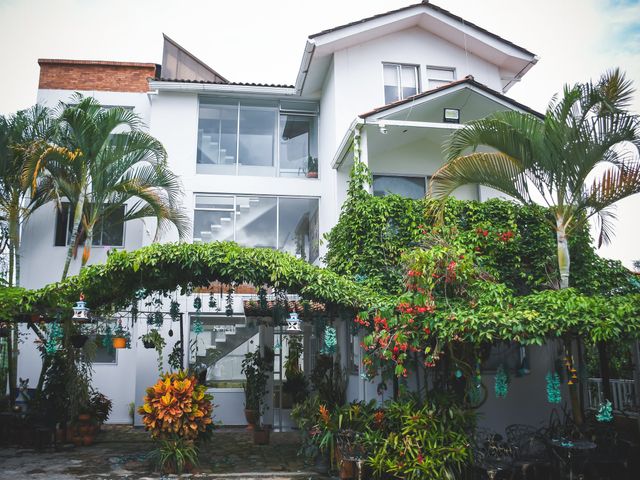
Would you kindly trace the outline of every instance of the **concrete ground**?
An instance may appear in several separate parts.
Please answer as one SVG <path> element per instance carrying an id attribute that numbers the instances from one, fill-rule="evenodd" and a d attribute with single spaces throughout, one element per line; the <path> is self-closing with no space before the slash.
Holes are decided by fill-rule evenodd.
<path id="1" fill-rule="evenodd" d="M 45 479 L 49 480 L 88 479 L 152 479 L 178 477 L 174 476 L 164 477 L 154 471 L 148 454 L 154 446 L 145 430 L 128 427 L 106 427 L 97 437 L 94 445 L 87 447 L 62 446 L 55 451 L 51 449 L 40 452 L 28 449 L 10 448 L 0 448 L 0 480 Z M 252 480 L 302 480 L 322 478 L 306 467 L 296 453 L 299 447 L 298 432 L 272 433 L 270 445 L 264 446 L 253 445 L 251 434 L 241 429 L 221 429 L 214 432 L 212 441 L 201 446 L 200 463 L 194 472 L 181 478 Z"/>

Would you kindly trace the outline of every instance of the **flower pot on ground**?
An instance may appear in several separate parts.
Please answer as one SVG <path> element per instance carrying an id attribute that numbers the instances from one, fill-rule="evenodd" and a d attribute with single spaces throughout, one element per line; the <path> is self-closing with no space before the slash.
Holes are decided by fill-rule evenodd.
<path id="1" fill-rule="evenodd" d="M 267 382 L 269 375 L 273 370 L 273 351 L 266 347 L 263 355 L 258 348 L 255 352 L 246 353 L 242 365 L 242 372 L 246 378 L 245 384 L 243 385 L 245 394 L 245 416 L 249 425 L 257 425 L 264 406 L 264 397 L 267 392 Z M 255 414 L 251 413 L 251 417 L 247 416 L 247 412 L 255 412 L 256 420 L 252 422 Z"/>
<path id="2" fill-rule="evenodd" d="M 253 430 L 253 441 L 255 445 L 269 445 L 271 427 L 267 425 L 262 426 L 256 426 Z"/>
<path id="3" fill-rule="evenodd" d="M 260 413 L 258 410 L 246 409 L 244 411 L 245 414 L 245 418 L 248 424 L 247 429 L 252 431 L 259 422 L 260 418 Z"/>

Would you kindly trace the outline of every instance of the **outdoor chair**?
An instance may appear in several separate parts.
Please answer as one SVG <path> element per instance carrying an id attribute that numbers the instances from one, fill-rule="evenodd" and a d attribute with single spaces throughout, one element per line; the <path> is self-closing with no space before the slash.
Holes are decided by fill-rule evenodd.
<path id="1" fill-rule="evenodd" d="M 513 466 L 514 456 L 513 450 L 500 434 L 489 429 L 477 428 L 473 434 L 473 439 L 471 447 L 473 459 L 473 470 L 475 478 L 481 479 L 498 480 L 513 479 L 515 470 Z"/>
<path id="2" fill-rule="evenodd" d="M 551 465 L 545 444 L 542 438 L 540 430 L 532 426 L 523 424 L 514 424 L 506 427 L 505 431 L 508 443 L 512 447 L 515 457 L 513 464 L 517 478 L 528 479 L 547 478 L 550 473 Z"/>

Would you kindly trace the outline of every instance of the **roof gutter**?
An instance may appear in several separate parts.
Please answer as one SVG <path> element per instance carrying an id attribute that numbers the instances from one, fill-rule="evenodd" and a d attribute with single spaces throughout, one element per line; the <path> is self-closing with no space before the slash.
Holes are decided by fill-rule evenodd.
<path id="1" fill-rule="evenodd" d="M 359 117 L 357 117 L 350 125 L 342 139 L 331 162 L 331 167 L 334 169 L 338 169 L 341 165 L 343 161 L 345 155 L 352 142 L 351 141 L 352 135 L 357 127 L 361 126 L 365 124 L 365 120 Z"/>
<path id="2" fill-rule="evenodd" d="M 539 58 L 537 55 L 534 55 L 531 61 L 528 62 L 502 89 L 503 93 L 506 93 L 515 83 L 519 82 L 526 73 L 538 62 Z"/>
<path id="3" fill-rule="evenodd" d="M 310 64 L 316 47 L 314 42 L 307 40 L 301 63 L 295 84 L 295 88 L 296 94 L 301 95 L 307 76 Z"/>
<path id="4" fill-rule="evenodd" d="M 228 93 L 274 95 L 296 95 L 296 91 L 294 87 L 264 87 L 221 84 L 193 83 L 189 82 L 167 82 L 152 80 L 148 82 L 150 90 L 154 90 L 172 92 L 191 92 L 195 93 L 212 92 Z"/>

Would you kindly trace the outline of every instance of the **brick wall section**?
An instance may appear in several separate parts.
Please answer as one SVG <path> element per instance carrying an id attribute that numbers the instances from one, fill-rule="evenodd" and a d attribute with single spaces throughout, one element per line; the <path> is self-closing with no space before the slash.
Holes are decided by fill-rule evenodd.
<path id="1" fill-rule="evenodd" d="M 39 89 L 83 90 L 96 91 L 129 92 L 148 92 L 148 79 L 156 76 L 157 64 L 150 63 L 70 60 L 53 59 L 38 59 L 40 67 Z"/>

